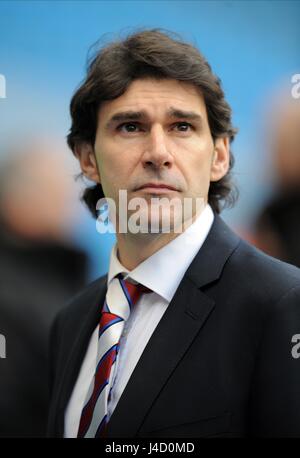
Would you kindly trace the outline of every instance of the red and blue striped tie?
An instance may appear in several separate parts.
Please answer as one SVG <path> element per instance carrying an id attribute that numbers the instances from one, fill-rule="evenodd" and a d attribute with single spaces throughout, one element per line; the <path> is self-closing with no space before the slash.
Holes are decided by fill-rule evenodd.
<path id="1" fill-rule="evenodd" d="M 152 291 L 140 284 L 136 284 L 117 276 L 110 283 L 108 288 L 104 305 L 102 309 L 99 327 L 98 349 L 95 375 L 90 385 L 87 395 L 85 405 L 82 411 L 78 433 L 78 438 L 99 437 L 105 437 L 107 426 L 108 403 L 115 366 L 119 350 L 120 340 L 125 322 L 129 317 L 131 309 L 138 300 L 142 293 L 150 292 Z"/>

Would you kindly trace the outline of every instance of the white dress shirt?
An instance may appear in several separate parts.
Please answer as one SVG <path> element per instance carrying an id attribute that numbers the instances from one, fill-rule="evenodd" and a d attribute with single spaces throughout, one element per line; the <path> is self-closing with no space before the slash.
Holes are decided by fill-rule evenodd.
<path id="1" fill-rule="evenodd" d="M 214 217 L 211 206 L 207 205 L 192 225 L 170 242 L 140 264 L 130 272 L 119 262 L 117 255 L 117 244 L 112 248 L 108 277 L 108 285 L 117 274 L 122 273 L 152 290 L 154 292 L 142 295 L 135 305 L 124 327 L 120 343 L 120 350 L 117 360 L 117 364 L 113 377 L 111 395 L 108 406 L 108 420 L 112 414 L 150 338 L 172 299 L 186 271 L 207 237 L 213 222 Z M 92 335 L 75 385 L 65 413 L 65 422 L 64 437 L 77 437 L 78 428 L 82 411 L 90 384 L 95 372 L 98 337 L 98 325 Z"/>

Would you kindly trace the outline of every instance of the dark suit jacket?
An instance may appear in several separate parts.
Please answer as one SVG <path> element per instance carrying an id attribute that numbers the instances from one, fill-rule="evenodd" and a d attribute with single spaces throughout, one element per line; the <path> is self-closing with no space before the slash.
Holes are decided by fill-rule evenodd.
<path id="1" fill-rule="evenodd" d="M 300 436 L 300 360 L 292 357 L 292 336 L 300 333 L 300 269 L 266 256 L 236 236 L 217 215 L 208 237 L 189 267 L 174 296 L 145 349 L 118 403 L 109 423 L 108 437 L 189 437 Z M 63 436 L 64 413 L 78 375 L 92 333 L 98 323 L 100 310 L 106 291 L 106 277 L 102 277 L 85 289 L 57 319 L 52 334 L 52 396 L 48 434 L 52 436 Z"/>

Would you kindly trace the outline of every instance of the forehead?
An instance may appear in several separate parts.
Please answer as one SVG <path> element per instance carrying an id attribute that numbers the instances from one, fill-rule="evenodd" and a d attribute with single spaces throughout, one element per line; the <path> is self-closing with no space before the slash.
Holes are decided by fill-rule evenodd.
<path id="1" fill-rule="evenodd" d="M 123 94 L 119 97 L 113 100 L 103 102 L 100 108 L 99 113 L 100 119 L 105 120 L 121 110 L 130 110 L 137 111 L 142 110 L 147 113 L 149 117 L 156 114 L 168 113 L 171 107 L 184 111 L 192 111 L 206 117 L 206 109 L 204 99 L 199 89 L 195 86 L 191 84 L 171 79 L 163 79 L 159 80 L 147 78 L 134 80 Z"/>

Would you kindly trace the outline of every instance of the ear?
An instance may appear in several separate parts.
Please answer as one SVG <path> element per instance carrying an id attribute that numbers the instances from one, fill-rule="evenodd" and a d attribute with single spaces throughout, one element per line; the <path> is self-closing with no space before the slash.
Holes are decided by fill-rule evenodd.
<path id="1" fill-rule="evenodd" d="M 229 167 L 230 155 L 230 146 L 228 136 L 223 138 L 217 138 L 215 141 L 214 150 L 211 167 L 210 181 L 216 181 L 220 180 L 224 176 L 225 176 L 228 171 Z"/>
<path id="2" fill-rule="evenodd" d="M 80 166 L 83 173 L 87 178 L 97 183 L 100 183 L 100 176 L 98 170 L 95 154 L 92 145 L 88 143 L 81 143 L 75 147 L 75 154 L 80 163 Z"/>

